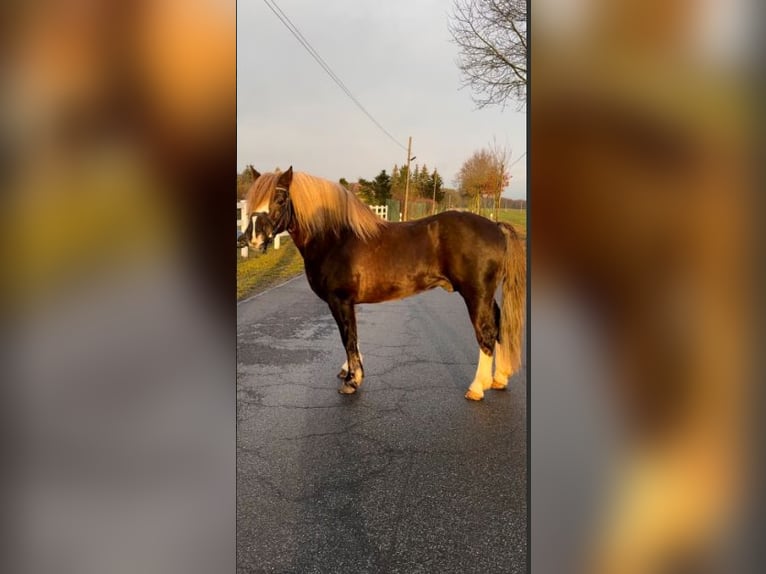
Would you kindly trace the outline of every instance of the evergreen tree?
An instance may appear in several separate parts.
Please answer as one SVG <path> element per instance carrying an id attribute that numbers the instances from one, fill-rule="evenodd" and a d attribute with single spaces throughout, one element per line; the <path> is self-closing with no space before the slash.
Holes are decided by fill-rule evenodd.
<path id="1" fill-rule="evenodd" d="M 428 187 L 430 195 L 427 197 L 434 199 L 437 203 L 441 203 L 444 198 L 443 181 L 441 176 L 435 168 L 433 172 L 428 179 Z M 435 193 L 433 192 L 435 187 Z"/>
<path id="2" fill-rule="evenodd" d="M 430 178 L 427 166 L 426 164 L 423 164 L 418 173 L 414 178 L 416 183 L 417 196 L 423 198 L 431 198 L 429 183 Z"/>
<path id="3" fill-rule="evenodd" d="M 404 200 L 408 169 L 406 165 L 399 168 L 395 166 L 394 170 L 395 176 L 392 176 L 392 198 L 402 201 Z"/>
<path id="4" fill-rule="evenodd" d="M 375 192 L 373 183 L 363 178 L 359 178 L 358 183 L 358 187 L 357 194 L 361 200 L 368 204 L 375 204 Z"/>
<path id="5" fill-rule="evenodd" d="M 374 199 L 375 204 L 380 205 L 384 205 L 387 200 L 391 198 L 392 178 L 387 174 L 385 170 L 382 170 L 375 178 L 372 183 Z"/>

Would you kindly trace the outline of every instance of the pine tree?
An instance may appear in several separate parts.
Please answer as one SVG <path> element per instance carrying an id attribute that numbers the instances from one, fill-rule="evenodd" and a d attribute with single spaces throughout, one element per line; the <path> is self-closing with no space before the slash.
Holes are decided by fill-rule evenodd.
<path id="1" fill-rule="evenodd" d="M 394 168 L 394 176 L 392 176 L 392 197 L 400 201 L 404 200 L 407 175 L 407 166 L 403 166 L 399 169 L 396 165 Z"/>
<path id="2" fill-rule="evenodd" d="M 444 200 L 443 181 L 439 173 L 435 168 L 433 172 L 429 179 L 429 187 L 431 191 L 431 197 L 435 199 L 436 203 L 440 203 Z M 435 195 L 434 192 L 434 187 L 435 189 Z"/>
<path id="3" fill-rule="evenodd" d="M 374 188 L 373 183 L 363 178 L 359 178 L 358 183 L 358 195 L 361 200 L 368 204 L 375 204 Z"/>
<path id="4" fill-rule="evenodd" d="M 391 177 L 387 174 L 385 170 L 382 170 L 375 178 L 372 183 L 375 203 L 382 206 L 391 196 L 391 190 L 392 186 Z"/>

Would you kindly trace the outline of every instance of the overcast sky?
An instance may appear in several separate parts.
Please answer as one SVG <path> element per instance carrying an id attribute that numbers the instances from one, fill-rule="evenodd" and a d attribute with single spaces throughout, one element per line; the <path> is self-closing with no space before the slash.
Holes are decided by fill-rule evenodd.
<path id="1" fill-rule="evenodd" d="M 493 138 L 512 151 L 512 162 L 526 151 L 526 113 L 516 111 L 516 103 L 511 101 L 504 111 L 496 107 L 477 110 L 468 88 L 460 89 L 460 75 L 456 64 L 457 48 L 451 42 L 447 25 L 450 0 L 274 0 L 371 115 L 404 146 L 412 135 L 414 162 L 437 168 L 450 188 L 463 162 L 475 151 L 492 143 Z M 341 176 L 353 181 L 360 177 L 371 179 L 384 168 L 390 174 L 394 164 L 403 165 L 407 154 L 375 126 L 338 87 L 276 17 L 263 0 L 237 0 L 238 135 L 237 171 L 252 163 L 260 172 L 289 167 L 337 181 Z M 526 156 L 511 168 L 511 182 L 504 196 L 526 198 Z"/>

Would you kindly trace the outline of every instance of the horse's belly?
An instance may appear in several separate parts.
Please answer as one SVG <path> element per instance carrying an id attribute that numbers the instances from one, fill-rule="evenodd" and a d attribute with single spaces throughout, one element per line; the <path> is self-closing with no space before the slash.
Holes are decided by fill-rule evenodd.
<path id="1" fill-rule="evenodd" d="M 437 287 L 441 287 L 450 292 L 454 290 L 449 281 L 442 277 L 436 277 L 428 275 L 410 275 L 379 281 L 366 277 L 359 294 L 359 303 L 373 303 L 401 299 Z"/>

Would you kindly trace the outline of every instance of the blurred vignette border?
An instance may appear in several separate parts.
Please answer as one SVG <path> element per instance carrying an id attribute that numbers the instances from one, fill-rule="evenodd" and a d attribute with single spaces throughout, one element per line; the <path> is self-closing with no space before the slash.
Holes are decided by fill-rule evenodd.
<path id="1" fill-rule="evenodd" d="M 200 572 L 232 570 L 234 563 L 234 281 L 230 206 L 235 180 L 235 2 L 49 0 L 4 3 L 1 159 L 7 286 L 9 377 L 7 409 L 14 439 L 8 484 L 10 569 L 15 572 Z M 590 572 L 659 572 L 676 560 L 700 571 L 733 572 L 730 544 L 736 547 L 738 513 L 749 493 L 747 407 L 751 385 L 753 282 L 750 267 L 755 212 L 751 165 L 755 102 L 747 85 L 753 77 L 748 48 L 727 51 L 726 37 L 748 42 L 756 36 L 753 2 L 636 1 L 544 2 L 531 2 L 532 32 L 530 190 L 532 280 L 532 571 L 554 563 L 571 572 L 576 559 Z M 570 460 L 555 449 L 596 450 L 591 443 L 551 445 L 545 438 L 582 425 L 582 418 L 549 420 L 566 384 L 606 382 L 591 393 L 596 401 L 614 397 L 601 428 L 614 433 L 614 444 L 603 445 L 607 487 L 568 521 L 583 535 L 570 548 L 545 513 L 546 476 Z M 573 334 L 599 333 L 571 348 L 554 346 L 567 312 Z M 547 315 L 557 297 L 566 303 L 550 327 L 534 319 Z M 744 31 L 711 17 L 699 24 L 706 10 L 752 27 Z M 546 380 L 560 350 L 573 362 Z M 583 347 L 597 359 L 591 371 L 576 361 Z M 578 496 L 554 481 L 560 495 Z M 576 298 L 559 295 L 576 285 Z"/>
<path id="2" fill-rule="evenodd" d="M 754 2 L 598 0 L 566 3 L 544 0 L 532 3 L 532 69 L 530 91 L 530 227 L 532 270 L 531 408 L 532 490 L 532 572 L 741 572 L 753 567 L 743 543 L 753 475 L 750 411 L 755 351 L 755 207 L 756 77 Z"/>
<path id="3" fill-rule="evenodd" d="M 234 559 L 235 309 L 230 296 L 234 289 L 231 207 L 235 180 L 236 112 L 235 2 L 45 0 L 5 3 L 2 9 L 2 161 L 6 304 L 8 319 L 8 420 L 12 421 L 12 472 L 5 490 L 9 500 L 8 572 L 192 572 L 233 571 Z"/>

